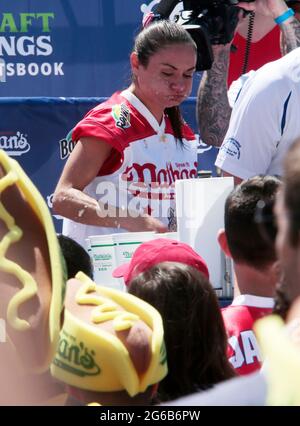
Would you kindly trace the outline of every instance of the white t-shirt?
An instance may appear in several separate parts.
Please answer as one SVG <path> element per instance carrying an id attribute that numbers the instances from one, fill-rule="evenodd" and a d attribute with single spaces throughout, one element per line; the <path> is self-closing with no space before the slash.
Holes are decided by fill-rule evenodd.
<path id="1" fill-rule="evenodd" d="M 238 96 L 234 105 L 228 130 L 214 165 L 233 175 L 245 179 L 258 174 L 282 175 L 282 161 L 288 148 L 300 135 L 300 47 L 279 60 L 266 64 L 246 80 Z"/>
<path id="2" fill-rule="evenodd" d="M 160 125 L 153 115 L 139 99 L 129 91 L 125 90 L 114 94 L 110 99 L 91 110 L 77 125 L 73 131 L 72 138 L 76 141 L 85 136 L 93 136 L 110 144 L 113 148 L 109 157 L 100 169 L 97 177 L 84 189 L 85 193 L 96 199 L 113 206 L 147 213 L 159 219 L 172 231 L 176 227 L 175 196 L 175 180 L 197 178 L 197 142 L 195 136 L 189 127 L 185 123 L 182 130 L 184 147 L 179 146 L 176 142 L 170 122 L 166 115 Z M 63 234 L 69 236 L 85 247 L 85 239 L 92 235 L 107 234 L 127 232 L 123 229 L 92 226 L 79 223 L 65 218 L 63 224 Z M 83 210 L 79 215 L 85 214 Z"/>

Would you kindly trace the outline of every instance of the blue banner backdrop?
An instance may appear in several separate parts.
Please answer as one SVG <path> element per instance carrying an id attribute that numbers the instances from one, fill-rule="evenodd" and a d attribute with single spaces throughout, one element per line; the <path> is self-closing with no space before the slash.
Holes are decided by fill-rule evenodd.
<path id="1" fill-rule="evenodd" d="M 0 96 L 15 96 L 30 97 L 34 96 L 71 97 L 109 96 L 115 91 L 126 87 L 130 78 L 128 62 L 134 38 L 140 28 L 143 16 L 160 0 L 84 0 L 1 0 L 0 21 Z M 200 73 L 194 78 L 193 97 L 200 80 Z"/>
<path id="2" fill-rule="evenodd" d="M 18 160 L 26 172 L 44 196 L 50 209 L 52 208 L 52 195 L 66 159 L 73 148 L 72 142 L 68 142 L 66 138 L 69 132 L 87 111 L 103 100 L 103 98 L 87 98 L 83 99 L 69 98 L 65 99 L 59 98 L 0 98 L 0 148 L 4 149 L 9 155 Z M 198 148 L 199 158 L 199 169 L 212 170 L 215 176 L 214 162 L 216 155 L 217 149 L 200 143 Z M 191 98 L 183 103 L 182 108 L 183 115 L 192 128 L 197 132 L 195 116 L 195 98 Z M 58 233 L 61 229 L 61 218 L 55 218 L 55 223 Z"/>

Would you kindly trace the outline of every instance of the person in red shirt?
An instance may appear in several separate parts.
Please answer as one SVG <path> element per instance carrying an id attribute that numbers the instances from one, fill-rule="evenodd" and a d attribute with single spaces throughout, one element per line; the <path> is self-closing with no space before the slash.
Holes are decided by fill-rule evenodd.
<path id="1" fill-rule="evenodd" d="M 247 41 L 249 30 L 249 19 L 253 19 L 248 15 L 240 21 L 233 42 L 225 45 L 213 45 L 214 60 L 212 68 L 204 73 L 200 83 L 197 98 L 197 117 L 201 138 L 205 144 L 217 146 L 221 146 L 228 127 L 231 113 L 231 105 L 229 105 L 227 91 L 231 84 L 245 73 L 259 68 L 268 62 L 279 59 L 281 55 L 287 53 L 300 46 L 300 30 L 299 15 L 300 1 L 268 0 L 256 0 L 252 2 L 239 2 L 240 7 L 250 12 L 255 12 L 252 35 L 249 51 L 249 56 L 246 52 Z M 291 7 L 294 15 L 288 12 Z M 248 56 L 248 60 L 244 58 Z"/>
<path id="2" fill-rule="evenodd" d="M 261 365 L 261 357 L 255 335 L 253 331 L 253 325 L 256 320 L 272 312 L 274 304 L 275 289 L 278 279 L 278 268 L 275 250 L 275 244 L 268 241 L 261 235 L 259 226 L 255 223 L 254 218 L 258 201 L 263 200 L 266 204 L 274 201 L 276 193 L 280 185 L 280 181 L 276 178 L 271 176 L 257 176 L 243 182 L 232 191 L 225 202 L 225 229 L 220 230 L 218 238 L 221 247 L 225 254 L 233 259 L 236 280 L 234 286 L 234 299 L 232 304 L 222 310 L 223 319 L 228 336 L 228 358 L 238 374 L 244 375 L 258 370 Z"/>
<path id="3" fill-rule="evenodd" d="M 248 51 L 248 25 L 250 16 L 241 23 L 240 28 L 236 33 L 234 37 L 230 54 L 230 59 L 227 84 L 229 88 L 233 81 L 237 80 L 241 75 L 252 70 L 256 70 L 267 63 L 279 59 L 282 55 L 280 44 L 280 36 L 281 32 L 279 26 L 275 24 L 273 20 L 271 20 L 271 25 L 268 23 L 266 30 L 268 30 L 270 25 L 271 29 L 266 33 L 261 35 L 257 27 L 260 23 L 261 19 L 264 23 L 270 20 L 262 15 L 257 14 L 254 19 L 255 37 L 253 37 Z M 262 24 L 260 28 L 265 28 Z"/>

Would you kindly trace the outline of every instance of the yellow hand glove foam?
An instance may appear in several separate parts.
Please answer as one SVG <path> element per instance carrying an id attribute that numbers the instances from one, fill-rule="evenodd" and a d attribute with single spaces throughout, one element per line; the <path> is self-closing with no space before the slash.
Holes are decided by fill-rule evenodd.
<path id="1" fill-rule="evenodd" d="M 300 405 L 300 349 L 291 340 L 287 334 L 282 319 L 277 316 L 273 315 L 264 318 L 256 322 L 254 328 L 257 335 L 262 352 L 267 364 L 266 371 L 268 386 L 267 405 L 282 405 L 286 406 L 295 405 Z"/>
<path id="2" fill-rule="evenodd" d="M 20 196 L 24 198 L 41 223 L 45 233 L 48 245 L 50 269 L 52 290 L 49 317 L 49 347 L 47 350 L 47 355 L 41 365 L 37 365 L 34 371 L 39 372 L 45 371 L 48 368 L 53 357 L 57 346 L 60 328 L 60 318 L 63 302 L 65 283 L 65 278 L 62 257 L 51 215 L 47 206 L 43 198 L 38 190 L 31 181 L 17 162 L 9 157 L 3 150 L 0 150 L 0 164 L 6 174 L 0 180 L 0 190 L 1 194 L 8 188 L 15 185 L 20 192 Z M 5 224 L 8 230 L 0 242 L 0 270 L 12 275 L 21 283 L 22 287 L 11 299 L 7 306 L 6 317 L 9 325 L 15 330 L 19 332 L 25 332 L 31 328 L 30 324 L 25 320 L 19 317 L 19 309 L 21 305 L 32 298 L 37 295 L 39 283 L 35 281 L 31 274 L 18 264 L 5 257 L 8 250 L 13 250 L 15 245 L 24 238 L 22 229 L 17 224 L 17 218 L 14 218 L 6 209 L 1 197 L 0 210 L 0 218 Z M 22 352 L 22 348 L 16 348 L 17 352 Z"/>

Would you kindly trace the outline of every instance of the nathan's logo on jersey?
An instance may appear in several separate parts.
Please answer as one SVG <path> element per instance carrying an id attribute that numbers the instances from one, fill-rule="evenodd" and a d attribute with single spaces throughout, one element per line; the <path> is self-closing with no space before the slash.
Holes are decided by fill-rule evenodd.
<path id="1" fill-rule="evenodd" d="M 223 155 L 227 155 L 231 157 L 235 157 L 238 159 L 240 159 L 240 150 L 241 146 L 239 142 L 236 139 L 232 138 L 228 138 L 223 144 L 220 149 L 220 151 Z"/>
<path id="2" fill-rule="evenodd" d="M 73 129 L 72 129 L 65 138 L 59 141 L 60 151 L 60 159 L 63 160 L 65 159 L 69 156 L 73 149 L 75 144 L 73 140 L 72 139 L 72 133 Z"/>
<path id="3" fill-rule="evenodd" d="M 123 129 L 129 128 L 131 126 L 130 119 L 130 111 L 126 104 L 124 103 L 120 103 L 122 104 L 114 105 L 112 108 L 112 115 L 118 128 Z"/>
<path id="4" fill-rule="evenodd" d="M 28 152 L 31 148 L 30 144 L 29 144 L 27 139 L 27 135 L 20 132 L 21 131 L 17 131 L 15 132 L 4 132 L 0 133 L 0 149 L 2 149 L 10 156 L 19 156 Z"/>
<path id="5" fill-rule="evenodd" d="M 175 163 L 168 162 L 164 168 L 158 168 L 155 164 L 151 163 L 146 163 L 142 164 L 133 163 L 132 166 L 128 166 L 122 174 L 121 179 L 124 181 L 140 184 L 144 182 L 149 182 L 149 176 L 150 178 L 150 182 L 154 184 L 165 185 L 172 185 L 178 179 L 189 179 L 197 177 L 197 161 L 192 164 L 189 162 L 173 162 Z"/>

